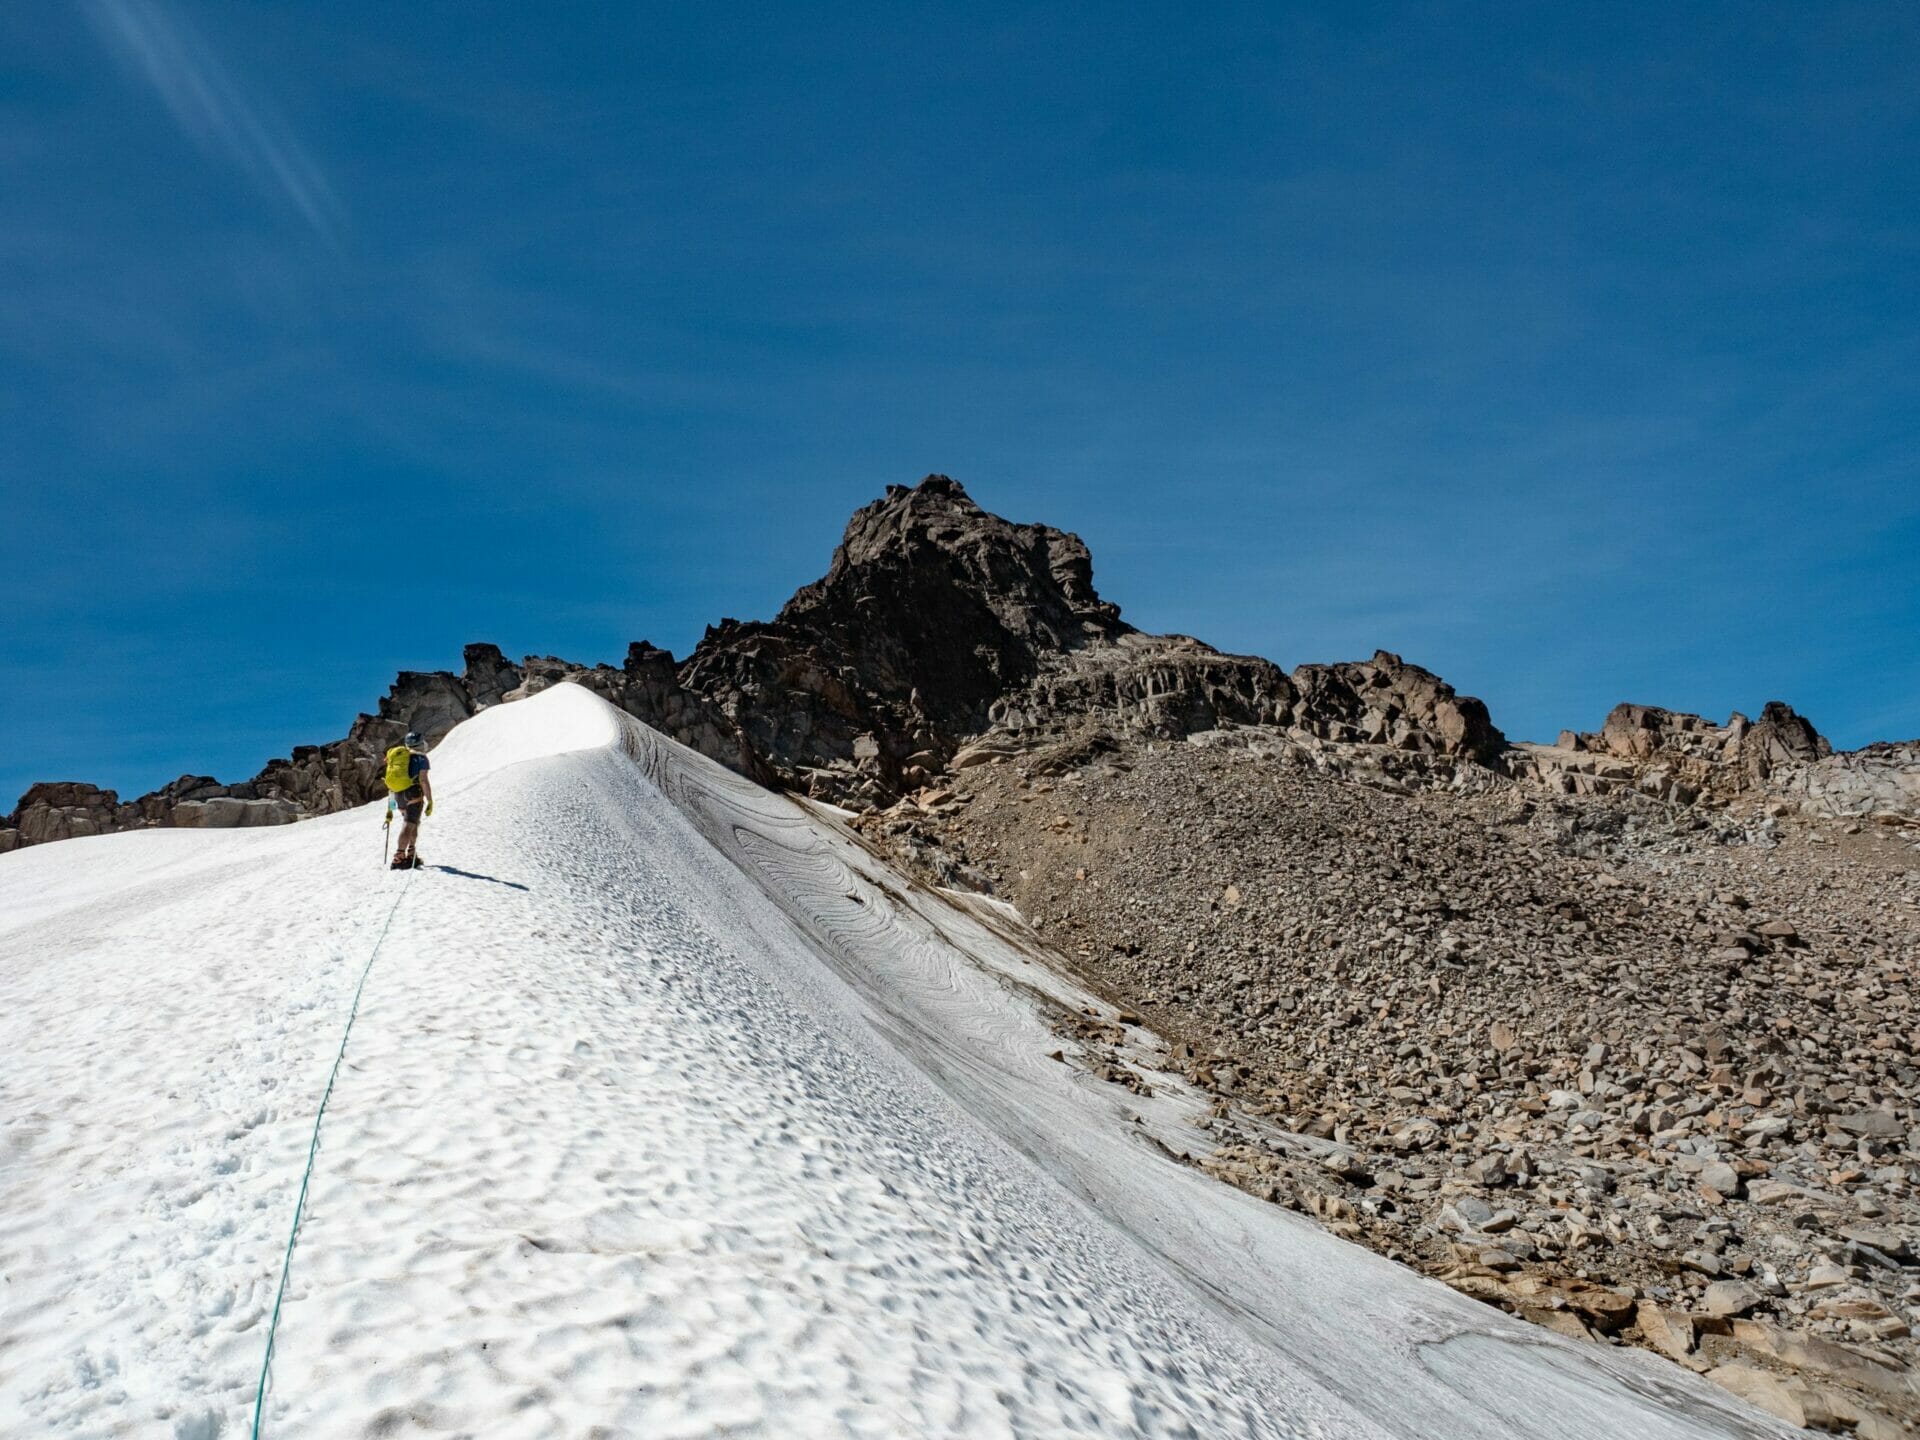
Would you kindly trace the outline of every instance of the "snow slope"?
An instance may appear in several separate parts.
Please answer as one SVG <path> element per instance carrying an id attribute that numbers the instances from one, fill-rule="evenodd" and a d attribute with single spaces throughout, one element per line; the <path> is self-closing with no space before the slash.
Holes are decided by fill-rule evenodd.
<path id="1" fill-rule="evenodd" d="M 67 842 L 0 857 L 0 1434 L 244 1436 L 313 1116 L 362 967 L 375 960 L 328 1113 L 279 1332 L 263 1433 L 275 1436 L 1460 1436 L 1649 1437 L 1777 1435 L 1778 1424 L 1676 1368 L 1634 1352 L 1576 1346 L 1467 1300 L 1176 1163 L 1160 1148 L 1200 1149 L 1195 1098 L 1164 1088 L 1150 1101 L 1051 1060 L 1045 1005 L 1090 1001 L 1023 951 L 989 905 L 964 906 L 906 885 L 826 818 L 674 746 L 573 686 L 475 717 L 434 752 L 438 803 L 415 875 L 379 871 L 377 806 L 277 830 L 147 832 Z"/>

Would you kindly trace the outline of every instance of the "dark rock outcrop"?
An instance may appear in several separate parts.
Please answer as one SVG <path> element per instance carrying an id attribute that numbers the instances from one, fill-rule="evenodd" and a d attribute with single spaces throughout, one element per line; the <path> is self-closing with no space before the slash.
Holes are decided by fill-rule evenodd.
<path id="1" fill-rule="evenodd" d="M 1383 745 L 1394 749 L 1469 758 L 1498 768 L 1508 744 L 1480 699 L 1460 696 L 1440 677 L 1387 651 L 1377 651 L 1369 661 L 1324 665 L 1301 665 L 1291 675 L 1300 695 L 1296 724 L 1329 741 Z"/>
<path id="2" fill-rule="evenodd" d="M 66 838 L 110 833 L 140 822 L 138 805 L 121 805 L 116 792 L 81 782 L 41 782 L 30 786 L 0 832 L 0 851 Z"/>
<path id="3" fill-rule="evenodd" d="M 898 486 L 854 515 L 824 577 L 800 589 L 771 623 L 726 621 L 710 629 L 679 674 L 680 682 L 737 723 L 750 750 L 785 780 L 826 795 L 873 798 L 936 770 L 962 739 L 986 727 L 993 702 L 1037 675 L 1048 659 L 1132 633 L 1093 588 L 1090 554 L 1079 538 L 1043 525 L 1016 525 L 983 510 L 949 477 L 934 475 L 912 489 Z"/>
<path id="4" fill-rule="evenodd" d="M 1766 780 L 1778 766 L 1809 763 L 1832 755 L 1832 747 L 1808 721 L 1783 702 L 1775 700 L 1765 703 L 1760 719 L 1748 726 L 1739 741 L 1739 760 L 1756 780 Z"/>
<path id="5" fill-rule="evenodd" d="M 496 645 L 475 642 L 464 647 L 462 682 L 469 702 L 476 710 L 499 703 L 522 683 L 524 669 L 510 663 Z"/>
<path id="6" fill-rule="evenodd" d="M 1084 720 L 1128 733 L 1172 739 L 1226 725 L 1291 725 L 1328 738 L 1370 738 L 1406 750 L 1495 763 L 1504 743 L 1479 701 L 1461 698 L 1435 676 L 1384 652 L 1354 665 L 1304 667 L 1291 679 L 1269 660 L 1222 653 L 1186 636 L 1145 636 L 1094 588 L 1090 553 L 1078 537 L 1041 525 L 1016 525 L 984 511 L 949 477 L 934 475 L 912 489 L 896 486 L 854 516 L 824 578 L 800 590 L 772 623 L 725 622 L 709 631 L 678 677 L 739 725 L 747 747 L 780 781 L 844 803 L 875 803 L 930 780 L 965 743 L 994 731 L 1026 747 L 1051 742 Z"/>

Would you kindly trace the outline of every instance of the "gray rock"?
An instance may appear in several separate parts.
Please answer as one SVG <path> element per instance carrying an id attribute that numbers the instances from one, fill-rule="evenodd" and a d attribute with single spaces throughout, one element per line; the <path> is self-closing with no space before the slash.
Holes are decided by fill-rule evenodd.
<path id="1" fill-rule="evenodd" d="M 227 795 L 204 800 L 180 802 L 172 810 L 172 824 L 185 828 L 237 828 L 290 823 L 302 817 L 299 808 L 285 799 L 237 799 Z"/>
<path id="2" fill-rule="evenodd" d="M 1470 1234 L 1484 1231 L 1487 1225 L 1495 1219 L 1496 1213 L 1494 1208 L 1478 1197 L 1470 1195 L 1458 1195 L 1442 1208 L 1437 1218 L 1438 1223 L 1444 1228 Z"/>
<path id="3" fill-rule="evenodd" d="M 1832 1123 L 1841 1130 L 1852 1135 L 1871 1138 L 1892 1139 L 1904 1137 L 1907 1127 L 1896 1115 L 1886 1109 L 1874 1109 L 1832 1116 Z"/>
<path id="4" fill-rule="evenodd" d="M 1300 696 L 1294 723 L 1325 739 L 1351 734 L 1364 741 L 1400 749 L 1472 757 L 1497 765 L 1506 747 L 1505 738 L 1493 724 L 1482 701 L 1460 696 L 1436 676 L 1388 651 L 1377 651 L 1370 661 L 1297 667 L 1290 677 Z"/>
<path id="5" fill-rule="evenodd" d="M 1723 1197 L 1732 1198 L 1739 1196 L 1741 1188 L 1740 1177 L 1732 1165 L 1722 1160 L 1713 1160 L 1702 1166 L 1698 1173 L 1699 1182 Z"/>
<path id="6" fill-rule="evenodd" d="M 1843 1238 L 1856 1244 L 1864 1246 L 1900 1262 L 1914 1262 L 1915 1255 L 1906 1236 L 1879 1226 L 1849 1225 L 1841 1228 L 1840 1233 Z"/>
<path id="7" fill-rule="evenodd" d="M 1753 1286 L 1742 1280 L 1717 1280 L 1707 1285 L 1701 1303 L 1704 1313 L 1716 1318 L 1724 1318 L 1746 1314 L 1760 1303 L 1761 1297 Z"/>
<path id="8" fill-rule="evenodd" d="M 1491 1152 L 1474 1158 L 1464 1169 L 1464 1175 L 1471 1183 L 1487 1188 L 1496 1188 L 1510 1182 L 1512 1178 L 1506 1166 L 1505 1159 L 1499 1152 Z"/>

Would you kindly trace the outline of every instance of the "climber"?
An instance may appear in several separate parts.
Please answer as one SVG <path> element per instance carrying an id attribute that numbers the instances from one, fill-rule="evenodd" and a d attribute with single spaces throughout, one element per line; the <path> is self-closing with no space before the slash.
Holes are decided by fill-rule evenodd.
<path id="1" fill-rule="evenodd" d="M 391 748 L 387 753 L 385 779 L 389 793 L 390 811 L 396 809 L 402 814 L 403 822 L 390 869 L 412 869 L 420 865 L 415 849 L 422 814 L 431 815 L 433 808 L 432 787 L 429 773 L 430 764 L 422 737 L 417 732 L 408 732 L 402 745 Z"/>

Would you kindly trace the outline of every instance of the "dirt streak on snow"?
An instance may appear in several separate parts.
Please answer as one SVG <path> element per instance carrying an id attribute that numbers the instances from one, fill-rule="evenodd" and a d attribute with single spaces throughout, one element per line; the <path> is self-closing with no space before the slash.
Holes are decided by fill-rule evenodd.
<path id="1" fill-rule="evenodd" d="M 1022 1436 L 1777 1435 L 1777 1425 L 1683 1373 L 1639 1355 L 1574 1347 L 1430 1284 L 1169 1160 L 1146 1134 L 1200 1147 L 1191 1096 L 1143 1100 L 1044 1058 L 1055 1046 L 1028 991 L 1086 999 L 963 909 L 906 886 L 827 822 L 640 729 L 584 691 L 567 685 L 468 721 L 435 752 L 439 804 L 414 877 L 378 871 L 375 808 L 272 831 L 140 833 L 33 848 L 0 861 L 0 1434 L 243 1435 L 309 1126 L 353 985 L 387 909 L 401 896 L 332 1101 L 279 1335 L 268 1435 Z"/>

